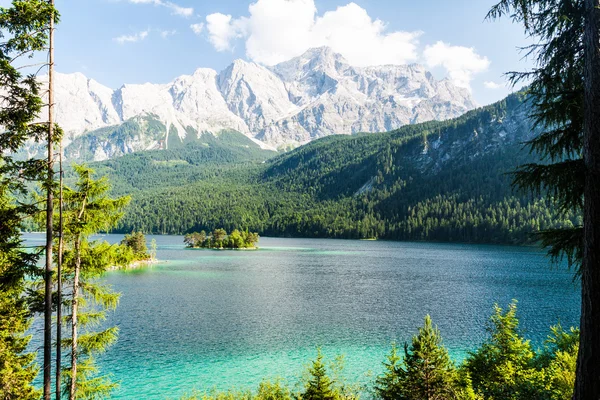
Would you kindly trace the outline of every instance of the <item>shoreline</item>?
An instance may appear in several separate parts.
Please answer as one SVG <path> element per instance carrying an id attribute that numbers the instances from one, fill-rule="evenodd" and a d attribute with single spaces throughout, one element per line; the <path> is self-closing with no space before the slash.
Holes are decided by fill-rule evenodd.
<path id="1" fill-rule="evenodd" d="M 125 267 L 121 266 L 114 265 L 108 268 L 107 271 L 111 271 L 130 270 L 139 269 L 161 263 L 165 263 L 168 261 L 164 261 L 156 259 L 151 259 L 149 260 L 138 260 L 133 262 L 126 266 Z"/>

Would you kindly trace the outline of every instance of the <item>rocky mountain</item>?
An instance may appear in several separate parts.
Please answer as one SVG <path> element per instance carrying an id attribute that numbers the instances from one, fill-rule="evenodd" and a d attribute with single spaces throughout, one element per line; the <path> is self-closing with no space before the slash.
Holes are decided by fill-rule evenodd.
<path id="1" fill-rule="evenodd" d="M 447 79 L 437 80 L 420 65 L 385 66 L 362 68 L 353 67 L 340 55 L 327 48 L 310 49 L 303 55 L 269 68 L 258 64 L 237 60 L 220 73 L 210 69 L 199 69 L 192 75 L 182 76 L 167 84 L 124 85 L 115 91 L 81 74 L 58 74 L 56 83 L 57 119 L 66 133 L 68 156 L 75 159 L 101 160 L 141 150 L 173 148 L 196 139 L 206 133 L 218 134 L 222 131 L 238 131 L 265 148 L 282 148 L 293 147 L 327 135 L 388 131 L 407 124 L 452 118 L 474 108 L 475 104 L 468 90 L 454 85 Z"/>

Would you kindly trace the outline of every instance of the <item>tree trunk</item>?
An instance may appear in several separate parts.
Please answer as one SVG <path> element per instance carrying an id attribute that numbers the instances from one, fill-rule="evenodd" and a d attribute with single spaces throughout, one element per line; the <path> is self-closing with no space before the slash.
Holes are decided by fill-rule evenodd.
<path id="1" fill-rule="evenodd" d="M 584 78 L 585 86 L 584 91 L 585 101 L 584 150 L 583 156 L 586 169 L 584 199 L 584 251 L 581 269 L 582 273 L 581 336 L 577 365 L 574 400 L 600 400 L 600 394 L 600 0 L 585 0 L 585 21 L 584 44 L 585 66 Z"/>
<path id="2" fill-rule="evenodd" d="M 79 279 L 80 275 L 81 259 L 81 241 L 78 236 L 75 243 L 75 256 L 76 254 L 74 277 L 73 281 L 72 308 L 72 333 L 71 356 L 71 381 L 69 393 L 69 400 L 75 400 L 76 396 L 77 356 L 77 335 L 78 313 Z"/>
<path id="3" fill-rule="evenodd" d="M 64 247 L 64 240 L 63 236 L 64 232 L 63 209 L 63 179 L 64 175 L 63 166 L 63 145 L 62 138 L 60 142 L 59 165 L 59 240 L 57 260 L 57 305 L 56 350 L 56 364 L 55 383 L 56 387 L 55 400 L 61 400 L 61 385 L 62 339 L 62 270 Z"/>
<path id="4" fill-rule="evenodd" d="M 51 15 L 49 23 L 49 90 L 48 113 L 48 135 L 47 176 L 46 233 L 46 245 L 45 272 L 44 276 L 45 284 L 44 330 L 43 392 L 45 400 L 50 400 L 52 391 L 51 384 L 52 331 L 52 257 L 53 235 L 53 184 L 54 178 L 53 141 L 54 129 L 53 110 L 54 112 L 53 103 L 54 55 L 53 49 L 54 27 L 54 15 Z M 50 0 L 50 4 L 54 5 L 54 0 Z"/>

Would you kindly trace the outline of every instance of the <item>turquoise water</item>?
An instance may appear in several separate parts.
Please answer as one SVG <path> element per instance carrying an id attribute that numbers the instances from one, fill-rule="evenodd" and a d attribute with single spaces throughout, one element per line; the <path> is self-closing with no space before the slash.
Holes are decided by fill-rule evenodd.
<path id="1" fill-rule="evenodd" d="M 109 323 L 120 326 L 120 340 L 101 360 L 102 370 L 112 372 L 121 385 L 114 399 L 146 399 L 175 398 L 194 389 L 255 388 L 262 379 L 280 377 L 293 386 L 302 372 L 303 366 L 315 356 L 318 345 L 331 360 L 337 353 L 346 355 L 346 379 L 368 385 L 381 370 L 381 364 L 393 340 L 402 343 L 410 339 L 427 313 L 437 324 L 453 357 L 458 360 L 484 339 L 486 322 L 495 302 L 506 306 L 513 298 L 518 299 L 523 332 L 537 346 L 541 345 L 550 325 L 560 322 L 566 326 L 577 325 L 579 316 L 579 289 L 572 281 L 572 274 L 564 268 L 550 269 L 544 253 L 534 248 L 394 242 L 261 238 L 259 251 L 186 250 L 179 236 L 157 236 L 159 265 L 133 272 L 110 272 L 105 279 L 122 295 L 119 309 L 109 317 Z M 107 235 L 106 240 L 119 241 L 121 236 Z"/>

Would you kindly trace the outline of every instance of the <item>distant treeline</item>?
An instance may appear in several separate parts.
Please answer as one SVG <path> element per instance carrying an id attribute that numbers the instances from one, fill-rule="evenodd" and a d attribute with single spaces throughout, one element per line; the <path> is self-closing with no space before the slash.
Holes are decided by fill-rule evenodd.
<path id="1" fill-rule="evenodd" d="M 226 146 L 214 141 L 209 147 L 193 145 L 173 151 L 160 151 L 135 154 L 97 164 L 98 171 L 109 175 L 114 184 L 116 194 L 131 194 L 132 202 L 116 232 L 140 231 L 162 234 L 180 234 L 210 230 L 217 225 L 229 231 L 240 227 L 268 236 L 352 238 L 516 244 L 535 241 L 534 232 L 551 228 L 581 225 L 581 216 L 558 212 L 545 192 L 534 197 L 514 190 L 510 173 L 519 165 L 534 161 L 535 157 L 523 150 L 521 142 L 529 138 L 533 129 L 525 117 L 527 109 L 521 95 L 514 95 L 496 104 L 470 112 L 455 120 L 411 125 L 389 133 L 325 137 L 288 153 L 266 160 L 273 154 L 252 148 L 244 155 L 245 146 L 232 147 L 236 135 L 230 135 Z"/>

